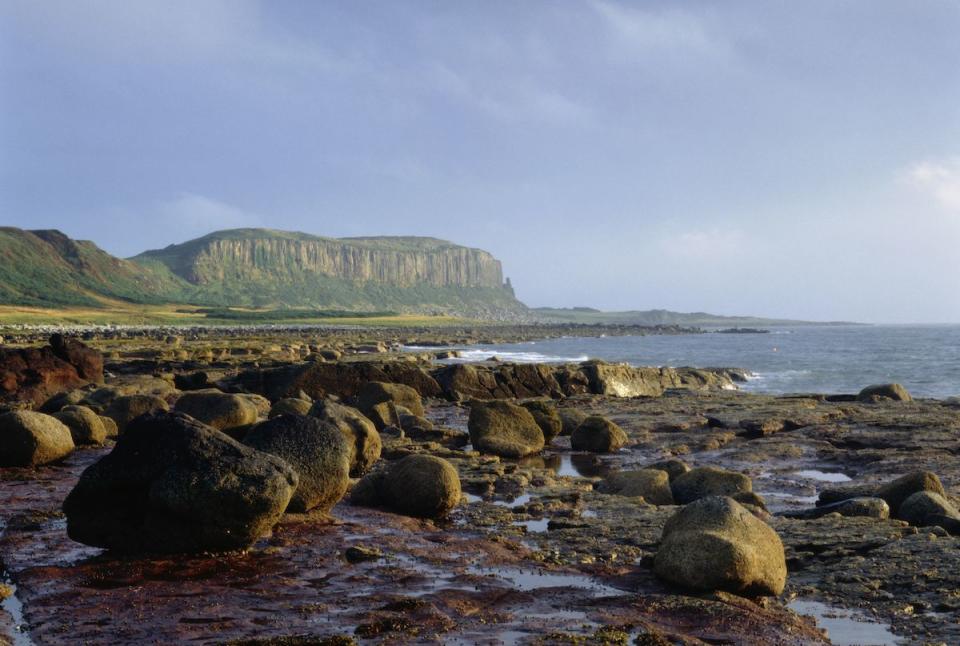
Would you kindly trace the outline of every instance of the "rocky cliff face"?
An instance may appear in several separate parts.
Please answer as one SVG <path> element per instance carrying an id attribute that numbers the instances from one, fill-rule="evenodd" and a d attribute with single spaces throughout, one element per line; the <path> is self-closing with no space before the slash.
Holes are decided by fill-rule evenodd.
<path id="1" fill-rule="evenodd" d="M 192 245 L 173 263 L 167 263 L 174 272 L 192 283 L 200 285 L 222 282 L 226 280 L 284 280 L 297 279 L 305 274 L 315 274 L 353 281 L 378 283 L 389 286 L 404 287 L 423 285 L 434 287 L 503 287 L 502 264 L 487 252 L 427 239 L 392 238 L 344 240 L 276 237 L 266 234 L 258 237 L 201 239 L 200 244 Z"/>

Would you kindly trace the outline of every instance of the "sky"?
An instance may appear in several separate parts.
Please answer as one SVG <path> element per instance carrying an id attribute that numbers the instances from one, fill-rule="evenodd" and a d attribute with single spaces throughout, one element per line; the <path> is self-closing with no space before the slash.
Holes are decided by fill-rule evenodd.
<path id="1" fill-rule="evenodd" d="M 520 299 L 532 306 L 589 306 L 613 310 L 658 308 L 808 319 L 883 322 L 960 322 L 960 3 L 953 0 L 744 1 L 490 0 L 303 1 L 205 0 L 6 0 L 0 4 L 0 225 L 59 229 L 124 257 L 229 227 L 271 227 L 329 236 L 428 235 L 487 250 L 501 259 Z"/>

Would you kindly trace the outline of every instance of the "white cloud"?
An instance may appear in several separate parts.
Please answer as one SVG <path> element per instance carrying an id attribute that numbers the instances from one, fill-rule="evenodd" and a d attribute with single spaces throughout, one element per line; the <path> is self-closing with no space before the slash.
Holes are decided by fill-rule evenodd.
<path id="1" fill-rule="evenodd" d="M 960 156 L 937 160 L 926 160 L 914 164 L 905 173 L 905 178 L 909 185 L 927 195 L 945 209 L 960 212 Z"/>
<path id="2" fill-rule="evenodd" d="M 594 0 L 589 4 L 601 18 L 614 35 L 621 53 L 634 57 L 640 57 L 659 52 L 677 51 L 697 54 L 706 57 L 715 57 L 725 55 L 729 52 L 729 45 L 709 32 L 703 18 L 675 6 L 665 9 L 649 9 L 607 0 Z"/>
<path id="3" fill-rule="evenodd" d="M 183 240 L 223 229 L 263 226 L 263 221 L 260 217 L 219 201 L 198 194 L 184 193 L 174 199 L 160 204 L 153 209 L 153 216 L 163 222 Z"/>

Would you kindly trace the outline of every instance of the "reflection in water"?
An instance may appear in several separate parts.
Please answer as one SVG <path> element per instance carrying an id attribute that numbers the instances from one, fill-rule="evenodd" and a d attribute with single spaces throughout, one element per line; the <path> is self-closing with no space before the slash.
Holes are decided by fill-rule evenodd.
<path id="1" fill-rule="evenodd" d="M 840 646 L 892 646 L 898 643 L 896 636 L 891 632 L 889 626 L 872 620 L 859 613 L 813 601 L 796 600 L 788 604 L 788 608 L 799 614 L 815 617 L 820 627 L 826 629 L 831 643 Z"/>
<path id="2" fill-rule="evenodd" d="M 613 467 L 596 455 L 588 453 L 572 453 L 570 454 L 550 454 L 525 458 L 519 461 L 522 466 L 530 468 L 547 469 L 554 471 L 559 476 L 584 477 L 597 477 L 606 475 Z"/>

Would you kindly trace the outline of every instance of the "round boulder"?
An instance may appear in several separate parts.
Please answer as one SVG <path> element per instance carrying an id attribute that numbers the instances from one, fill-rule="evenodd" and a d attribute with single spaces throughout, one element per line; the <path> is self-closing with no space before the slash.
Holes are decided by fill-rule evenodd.
<path id="1" fill-rule="evenodd" d="M 278 401 L 272 406 L 268 414 L 268 418 L 271 418 L 288 414 L 307 415 L 311 408 L 312 402 L 303 399 L 295 398 L 286 398 Z"/>
<path id="2" fill-rule="evenodd" d="M 663 529 L 661 544 L 654 558 L 654 572 L 661 579 L 686 589 L 701 591 L 722 590 L 745 596 L 775 596 L 781 594 L 785 586 L 787 571 L 783 544 L 775 531 L 730 497 L 710 496 L 689 504 L 668 520 Z"/>
<path id="3" fill-rule="evenodd" d="M 425 413 L 419 393 L 413 388 L 403 384 L 373 381 L 366 383 L 360 390 L 358 394 L 358 408 L 365 413 L 378 404 L 391 402 L 397 406 L 401 406 L 416 416 L 422 417 Z"/>
<path id="4" fill-rule="evenodd" d="M 401 514 L 418 517 L 431 518 L 446 516 L 461 500 L 461 487 L 458 473 L 451 463 L 439 457 L 415 454 L 407 456 L 380 471 L 368 475 L 359 482 L 351 494 L 351 503 L 363 506 L 382 506 Z"/>
<path id="5" fill-rule="evenodd" d="M 62 459 L 72 453 L 75 447 L 70 429 L 56 418 L 42 413 L 24 410 L 10 412 L 0 415 L 0 467 L 23 467 L 43 465 Z"/>
<path id="6" fill-rule="evenodd" d="M 883 399 L 897 401 L 912 401 L 911 394 L 900 384 L 896 383 L 886 384 L 872 385 L 861 390 L 857 397 L 858 401 L 865 402 L 871 402 Z"/>
<path id="7" fill-rule="evenodd" d="M 350 477 L 359 477 L 368 471 L 380 458 L 382 449 L 382 440 L 373 422 L 356 409 L 329 400 L 319 400 L 312 405 L 309 412 L 311 416 L 334 424 L 344 436 L 350 449 Z"/>
<path id="8" fill-rule="evenodd" d="M 325 513 L 342 498 L 349 486 L 350 448 L 344 436 L 336 426 L 312 417 L 292 415 L 283 415 L 257 425 L 245 436 L 244 443 L 258 450 L 281 458 L 297 472 L 299 483 L 286 510 L 293 512 L 304 512 L 316 508 Z"/>
<path id="9" fill-rule="evenodd" d="M 75 445 L 102 445 L 107 438 L 107 430 L 104 426 L 102 419 L 90 408 L 83 406 L 68 405 L 53 415 L 70 429 Z"/>
<path id="10" fill-rule="evenodd" d="M 571 435 L 571 446 L 573 450 L 597 453 L 613 453 L 627 444 L 628 438 L 625 432 L 615 423 L 599 415 L 593 415 L 584 420 Z"/>
<path id="11" fill-rule="evenodd" d="M 144 414 L 169 411 L 169 406 L 165 400 L 155 395 L 133 394 L 134 395 L 118 396 L 111 400 L 106 410 L 105 415 L 113 419 L 116 423 L 118 430 L 118 435 L 123 433 L 130 422 L 134 419 Z"/>
<path id="12" fill-rule="evenodd" d="M 104 427 L 107 439 L 116 439 L 118 436 L 118 425 L 114 419 L 106 416 L 101 415 L 100 420 Z"/>
<path id="13" fill-rule="evenodd" d="M 525 402 L 521 405 L 530 412 L 540 428 L 544 436 L 545 444 L 549 444 L 552 440 L 560 434 L 562 430 L 563 423 L 555 405 L 542 400 L 534 400 Z"/>
<path id="14" fill-rule="evenodd" d="M 225 430 L 249 425 L 255 423 L 259 416 L 258 408 L 254 403 L 244 396 L 211 390 L 191 391 L 184 394 L 178 399 L 174 408 L 178 412 L 186 414 L 201 422 L 219 430 Z"/>
<path id="15" fill-rule="evenodd" d="M 609 475 L 599 485 L 598 492 L 630 497 L 642 497 L 648 502 L 655 505 L 673 505 L 674 501 L 667 472 L 653 469 L 640 469 L 642 470 L 615 472 Z"/>
<path id="16" fill-rule="evenodd" d="M 752 491 L 752 482 L 750 478 L 743 474 L 714 467 L 697 467 L 675 478 L 671 484 L 674 498 L 678 504 L 687 504 L 699 499 L 710 496 L 731 496 Z"/>
<path id="17" fill-rule="evenodd" d="M 582 422 L 587 419 L 588 415 L 579 409 L 571 408 L 558 408 L 557 411 L 561 421 L 561 430 L 559 434 L 562 436 L 570 436 Z"/>
<path id="18" fill-rule="evenodd" d="M 954 519 L 960 519 L 960 511 L 942 495 L 929 491 L 918 491 L 907 498 L 899 507 L 898 518 L 918 527 L 922 527 L 937 524 L 938 517 L 946 517 Z"/>
<path id="19" fill-rule="evenodd" d="M 544 448 L 545 442 L 543 432 L 530 412 L 521 406 L 503 401 L 496 400 L 488 402 L 474 402 L 471 407 L 468 423 L 468 428 L 473 448 L 483 453 L 489 453 L 510 458 L 520 458 L 540 452 Z"/>
<path id="20" fill-rule="evenodd" d="M 646 469 L 654 469 L 663 471 L 667 473 L 671 481 L 684 474 L 690 471 L 690 467 L 685 463 L 678 459 L 668 459 L 666 460 L 660 461 L 647 466 Z"/>

